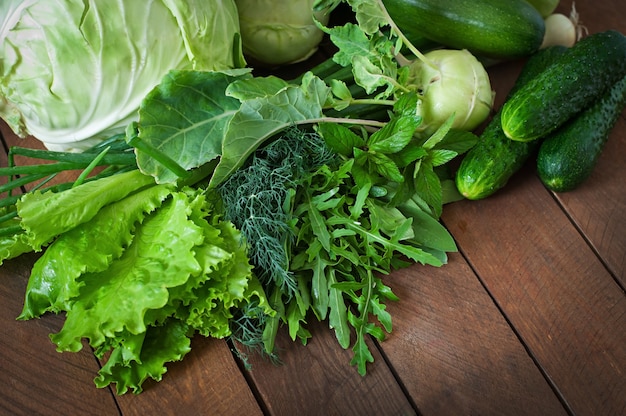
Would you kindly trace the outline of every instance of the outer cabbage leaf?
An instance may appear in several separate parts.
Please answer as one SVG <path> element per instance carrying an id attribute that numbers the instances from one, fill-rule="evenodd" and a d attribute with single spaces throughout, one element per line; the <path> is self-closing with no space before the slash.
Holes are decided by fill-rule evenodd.
<path id="1" fill-rule="evenodd" d="M 17 203 L 18 214 L 21 219 L 21 224 L 26 232 L 28 241 L 34 250 L 38 251 L 55 237 L 93 218 L 101 208 L 112 202 L 117 201 L 142 188 L 154 184 L 154 179 L 136 170 L 123 173 L 84 183 L 79 186 L 59 193 L 37 191 L 25 194 Z"/>
<path id="2" fill-rule="evenodd" d="M 209 1 L 204 0 L 120 1 L 75 0 L 55 1 L 26 0 L 3 0 L 0 4 L 0 114 L 19 136 L 32 134 L 54 150 L 85 149 L 101 139 L 123 131 L 130 122 L 137 119 L 137 110 L 143 97 L 172 69 L 212 70 L 233 68 L 243 62 L 238 36 L 239 26 L 237 10 L 233 0 Z"/>
<path id="3" fill-rule="evenodd" d="M 82 347 L 81 338 L 88 338 L 91 345 L 97 347 L 105 341 L 105 337 L 115 337 L 116 333 L 127 330 L 131 333 L 136 334 L 146 331 L 144 317 L 146 310 L 160 308 L 166 305 L 169 299 L 168 288 L 184 284 L 191 274 L 200 273 L 200 268 L 194 256 L 194 247 L 203 243 L 203 234 L 201 229 L 188 219 L 188 203 L 186 195 L 176 192 L 171 200 L 166 201 L 160 209 L 145 219 L 142 225 L 138 227 L 136 235 L 132 243 L 118 260 L 112 262 L 108 269 L 102 272 L 84 274 L 81 278 L 82 287 L 78 296 L 67 313 L 65 322 L 60 332 L 51 336 L 60 351 L 79 351 Z"/>
<path id="4" fill-rule="evenodd" d="M 48 311 L 57 312 L 68 310 L 72 300 L 78 293 L 80 285 L 78 281 L 79 276 L 85 272 L 94 273 L 106 270 L 112 261 L 120 257 L 127 246 L 131 243 L 136 223 L 142 221 L 146 214 L 154 210 L 172 191 L 167 185 L 157 185 L 136 193 L 101 209 L 93 219 L 74 228 L 58 237 L 45 251 L 33 266 L 26 291 L 24 307 L 18 319 L 28 319 L 39 316 Z"/>
<path id="5" fill-rule="evenodd" d="M 238 78 L 249 76 L 248 72 L 242 72 L 237 77 L 222 72 L 172 71 L 165 76 L 159 85 L 146 96 L 139 110 L 139 126 L 138 138 L 150 147 L 168 156 L 184 169 L 191 169 L 202 165 L 218 157 L 222 151 L 222 143 L 226 126 L 241 104 L 237 99 L 225 95 L 226 87 Z M 136 153 L 138 165 L 144 173 L 154 176 L 159 183 L 174 182 L 179 178 L 146 152 L 138 149 Z"/>

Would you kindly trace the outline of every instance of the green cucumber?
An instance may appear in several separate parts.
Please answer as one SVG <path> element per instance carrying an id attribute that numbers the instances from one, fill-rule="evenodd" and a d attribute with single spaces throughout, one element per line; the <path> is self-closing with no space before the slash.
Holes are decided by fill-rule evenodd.
<path id="1" fill-rule="evenodd" d="M 559 0 L 527 0 L 531 5 L 537 9 L 544 18 L 548 17 L 551 14 L 555 11 L 559 3 Z"/>
<path id="2" fill-rule="evenodd" d="M 536 9 L 524 0 L 382 0 L 385 8 L 400 30 L 420 34 L 426 38 L 448 47 L 468 50 L 474 54 L 491 58 L 514 58 L 528 56 L 538 50 L 543 40 L 545 29 L 543 17 Z"/>
<path id="3" fill-rule="evenodd" d="M 506 135 L 512 140 L 529 141 L 545 137 L 576 114 L 589 106 L 614 84 L 626 75 L 626 36 L 614 30 L 610 30 L 590 35 L 580 40 L 564 54 L 553 65 L 514 94 L 502 107 L 502 127 Z"/>
<path id="4" fill-rule="evenodd" d="M 605 145 L 610 133 L 620 116 L 626 104 L 626 76 L 614 85 L 611 89 L 589 108 L 582 112 L 544 140 L 539 149 L 537 157 L 537 170 L 540 178 L 547 188 L 557 192 L 565 192 L 575 189 L 590 176 Z"/>
<path id="5" fill-rule="evenodd" d="M 457 188 L 462 195 L 468 199 L 475 200 L 484 198 L 491 195 L 503 187 L 514 173 L 518 171 L 525 162 L 537 149 L 539 141 L 523 142 L 513 141 L 506 137 L 501 127 L 501 112 L 497 111 L 480 136 L 480 140 L 463 158 L 456 173 L 455 179 Z M 509 94 L 509 96 L 543 71 L 568 49 L 563 46 L 553 46 L 537 52 L 528 59 Z"/>

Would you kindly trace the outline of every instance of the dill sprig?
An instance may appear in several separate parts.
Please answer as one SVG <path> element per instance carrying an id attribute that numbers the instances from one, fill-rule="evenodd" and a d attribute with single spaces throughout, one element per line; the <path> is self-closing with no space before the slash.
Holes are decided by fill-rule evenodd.
<path id="1" fill-rule="evenodd" d="M 339 160 L 337 154 L 328 148 L 319 134 L 294 127 L 284 131 L 281 136 L 254 153 L 249 164 L 236 172 L 218 188 L 223 201 L 224 216 L 239 229 L 248 246 L 248 256 L 258 277 L 267 293 L 273 293 L 277 287 L 287 300 L 293 298 L 299 290 L 297 280 L 290 268 L 290 255 L 295 237 L 292 226 L 294 219 L 293 213 L 295 196 L 301 183 L 320 166 L 334 163 Z M 256 350 L 265 355 L 263 333 L 267 316 L 260 310 L 237 310 L 231 322 L 231 339 L 241 344 L 248 350 Z M 246 354 L 235 346 L 235 353 L 247 364 Z M 268 356 L 273 361 L 277 360 L 277 356 L 272 353 Z"/>
<path id="2" fill-rule="evenodd" d="M 271 285 L 278 287 L 289 299 L 297 290 L 297 282 L 289 268 L 289 249 L 293 242 L 294 235 L 290 224 L 293 219 L 290 203 L 298 185 L 304 176 L 312 172 L 320 166 L 336 161 L 337 155 L 328 148 L 321 137 L 316 133 L 293 127 L 284 131 L 281 136 L 254 153 L 248 166 L 237 171 L 218 188 L 224 203 L 226 218 L 235 224 L 245 238 L 249 248 L 249 257 L 262 284 L 268 289 Z"/>

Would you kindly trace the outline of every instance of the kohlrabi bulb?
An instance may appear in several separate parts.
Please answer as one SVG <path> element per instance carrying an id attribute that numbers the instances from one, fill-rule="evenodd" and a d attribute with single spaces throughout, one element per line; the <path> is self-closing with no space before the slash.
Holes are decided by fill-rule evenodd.
<path id="1" fill-rule="evenodd" d="M 251 60 L 253 65 L 276 66 L 293 63 L 307 59 L 316 52 L 324 34 L 315 24 L 314 18 L 324 24 L 328 24 L 329 14 L 323 11 L 317 12 L 313 10 L 314 0 L 235 0 L 238 8 L 244 55 Z"/>
<path id="2" fill-rule="evenodd" d="M 417 61 L 413 64 L 412 73 L 412 82 L 420 94 L 417 113 L 424 118 L 420 130 L 427 134 L 431 134 L 453 114 L 455 118 L 452 127 L 459 129 L 470 131 L 479 126 L 490 114 L 493 104 L 494 93 L 491 88 L 490 79 L 483 65 L 467 50 L 438 49 L 425 54 L 427 61 Z"/>

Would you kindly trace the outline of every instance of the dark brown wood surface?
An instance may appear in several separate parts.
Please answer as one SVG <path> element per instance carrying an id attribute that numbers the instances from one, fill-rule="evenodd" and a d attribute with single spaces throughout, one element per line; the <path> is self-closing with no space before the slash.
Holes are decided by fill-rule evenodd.
<path id="1" fill-rule="evenodd" d="M 325 323 L 311 323 L 313 338 L 306 346 L 291 341 L 286 331 L 281 332 L 277 343 L 283 363 L 278 366 L 257 356 L 250 357 L 251 370 L 247 370 L 225 341 L 195 337 L 191 352 L 180 362 L 171 364 L 161 383 L 147 382 L 143 394 L 117 396 L 113 389 L 97 389 L 92 381 L 101 365 L 87 345 L 79 353 L 58 353 L 48 336 L 61 328 L 64 317 L 51 315 L 29 321 L 17 321 L 30 269 L 38 255 L 30 254 L 6 262 L 0 268 L 0 415 L 319 415 L 595 415 L 618 416 L 626 414 L 626 191 L 623 184 L 626 179 L 626 116 L 623 112 L 590 179 L 575 191 L 556 195 L 539 182 L 532 162 L 514 176 L 505 189 L 482 201 L 461 201 L 445 206 L 442 219 L 457 241 L 459 252 L 451 254 L 448 265 L 438 268 L 415 265 L 384 278 L 401 300 L 388 304 L 395 328 L 384 342 L 370 342 L 376 359 L 363 378 L 349 365 L 350 353 L 340 348 Z M 575 5 L 590 33 L 611 29 L 626 32 L 626 9 L 622 0 L 595 1 L 579 0 Z M 522 62 L 510 62 L 489 69 L 499 106 L 518 73 Z M 7 144 L 20 144 L 4 125 L 0 125 Z M 6 166 L 6 149 L 0 152 L 0 166 Z M 559 10 L 568 12 L 572 3 L 562 1 Z M 35 146 L 35 140 L 20 143 Z"/>

